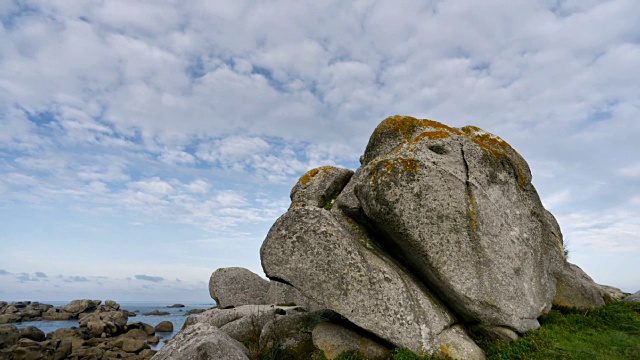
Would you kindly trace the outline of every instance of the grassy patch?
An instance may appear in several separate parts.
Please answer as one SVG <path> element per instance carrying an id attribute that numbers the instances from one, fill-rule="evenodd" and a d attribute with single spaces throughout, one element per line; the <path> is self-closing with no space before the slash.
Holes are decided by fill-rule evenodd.
<path id="1" fill-rule="evenodd" d="M 550 314 L 541 318 L 541 329 L 531 332 L 512 343 L 479 341 L 485 351 L 488 359 L 640 359 L 640 304 L 617 302 L 599 309 L 587 311 L 565 308 L 553 310 Z"/>

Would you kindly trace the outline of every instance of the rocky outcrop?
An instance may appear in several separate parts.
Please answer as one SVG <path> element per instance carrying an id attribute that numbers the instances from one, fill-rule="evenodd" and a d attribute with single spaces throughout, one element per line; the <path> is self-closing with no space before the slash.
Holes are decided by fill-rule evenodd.
<path id="1" fill-rule="evenodd" d="M 269 282 L 247 269 L 238 267 L 233 267 L 229 268 L 220 268 L 213 272 L 210 278 L 209 285 L 210 294 L 220 308 L 237 307 L 235 306 L 266 304 L 267 302 L 266 298 L 269 287 Z"/>
<path id="2" fill-rule="evenodd" d="M 583 309 L 597 308 L 605 305 L 604 296 L 604 292 L 601 286 L 597 284 L 578 266 L 567 262 L 564 265 L 563 270 L 557 281 L 556 293 L 553 302 L 553 306 L 572 307 Z"/>
<path id="3" fill-rule="evenodd" d="M 103 306 L 101 300 L 93 300 L 81 299 L 72 301 L 68 304 L 56 308 L 51 305 L 27 301 L 8 303 L 4 302 L 0 302 L 0 324 L 29 321 L 48 320 L 67 320 L 80 318 L 84 314 L 115 311 L 120 309 L 120 305 L 112 300 L 107 300 Z"/>
<path id="4" fill-rule="evenodd" d="M 633 302 L 640 302 L 640 291 L 639 291 L 635 293 L 626 297 L 623 299 L 624 301 Z"/>
<path id="5" fill-rule="evenodd" d="M 196 323 L 183 330 L 170 342 L 159 351 L 153 358 L 155 360 L 179 360 L 183 359 L 196 360 L 207 360 L 211 359 L 228 360 L 249 360 L 246 354 L 248 351 L 242 344 L 230 337 L 223 331 L 213 326 L 206 323 Z"/>
<path id="6" fill-rule="evenodd" d="M 512 147 L 499 137 L 472 126 L 457 129 L 434 121 L 397 116 L 384 120 L 373 133 L 356 172 L 336 167 L 322 167 L 310 170 L 300 178 L 292 190 L 290 208 L 272 226 L 260 250 L 262 266 L 272 285 L 243 268 L 218 269 L 210 278 L 210 293 L 220 307 L 187 320 L 184 332 L 197 324 L 206 324 L 245 344 L 253 358 L 268 349 L 291 352 L 313 358 L 322 354 L 331 360 L 345 351 L 358 351 L 375 358 L 386 358 L 393 347 L 404 347 L 421 354 L 447 356 L 457 359 L 484 359 L 485 355 L 469 335 L 470 331 L 490 338 L 511 341 L 526 332 L 539 327 L 538 317 L 550 311 L 552 304 L 579 307 L 595 307 L 621 297 L 619 289 L 597 285 L 577 267 L 566 262 L 560 227 L 553 215 L 544 208 L 532 183 L 528 164 Z M 295 309 L 272 305 L 244 305 L 267 303 L 298 305 Z"/>
<path id="7" fill-rule="evenodd" d="M 78 321 L 81 328 L 87 328 L 94 337 L 103 337 L 112 336 L 123 333 L 126 328 L 128 317 L 126 313 L 122 311 L 113 311 L 109 312 L 88 314 L 84 316 Z"/>
<path id="8" fill-rule="evenodd" d="M 453 128 L 434 121 L 397 116 L 386 119 L 375 130 L 361 160 L 362 166 L 353 174 L 342 172 L 345 181 L 324 181 L 320 174 L 338 173 L 337 168 L 317 168 L 302 176 L 292 191 L 290 209 L 274 224 L 261 248 L 262 267 L 270 279 L 290 285 L 320 305 L 340 314 L 356 325 L 395 345 L 429 353 L 446 353 L 458 358 L 483 355 L 460 324 L 471 324 L 486 335 L 507 339 L 517 338 L 517 334 L 539 327 L 538 317 L 550 310 L 564 262 L 562 235 L 555 219 L 543 206 L 531 182 L 531 173 L 525 160 L 505 141 L 476 127 Z M 302 201 L 304 188 L 315 194 L 331 194 L 320 201 L 318 196 Z M 336 200 L 327 207 L 327 199 Z"/>

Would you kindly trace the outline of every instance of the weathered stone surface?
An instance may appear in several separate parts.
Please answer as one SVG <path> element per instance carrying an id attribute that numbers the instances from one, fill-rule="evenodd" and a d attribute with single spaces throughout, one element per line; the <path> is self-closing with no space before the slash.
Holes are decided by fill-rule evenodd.
<path id="1" fill-rule="evenodd" d="M 145 340 L 148 336 L 145 331 L 135 328 L 127 331 L 128 332 L 124 334 L 120 337 L 132 338 L 133 339 Z"/>
<path id="2" fill-rule="evenodd" d="M 329 360 L 333 360 L 341 354 L 348 351 L 358 352 L 364 355 L 369 359 L 388 359 L 391 355 L 391 351 L 365 335 L 336 324 L 325 322 L 315 326 L 312 331 L 312 340 L 315 347 L 322 351 L 325 357 Z"/>
<path id="3" fill-rule="evenodd" d="M 269 289 L 267 293 L 267 302 L 270 304 L 292 306 L 299 306 L 311 311 L 323 310 L 322 306 L 313 300 L 303 295 L 300 291 L 289 285 L 275 281 L 271 281 Z"/>
<path id="4" fill-rule="evenodd" d="M 156 331 L 154 327 L 148 324 L 141 322 L 137 322 L 133 323 L 129 323 L 127 326 L 128 329 L 138 329 L 143 330 L 146 334 L 150 336 L 155 334 L 155 330 Z"/>
<path id="5" fill-rule="evenodd" d="M 211 297 L 215 300 L 220 308 L 236 307 L 243 305 L 261 305 L 267 303 L 266 295 L 269 288 L 269 282 L 247 269 L 238 267 L 232 267 L 228 268 L 222 268 L 218 269 L 212 273 L 209 284 L 209 289 Z"/>
<path id="6" fill-rule="evenodd" d="M 56 340 L 48 340 L 39 342 L 24 338 L 20 340 L 13 352 L 14 356 L 14 360 L 31 360 L 44 359 L 59 360 L 66 359 L 72 352 L 71 342 Z"/>
<path id="7" fill-rule="evenodd" d="M 156 325 L 155 327 L 155 331 L 158 332 L 172 332 L 174 329 L 173 323 L 170 321 L 163 321 Z"/>
<path id="8" fill-rule="evenodd" d="M 605 303 L 613 302 L 622 300 L 623 299 L 627 296 L 621 289 L 611 286 L 598 284 L 599 287 L 603 294 L 603 296 Z"/>
<path id="9" fill-rule="evenodd" d="M 145 349 L 150 349 L 149 345 L 146 344 L 144 340 L 130 338 L 121 336 L 113 342 L 113 345 L 120 348 L 124 351 L 130 353 L 137 353 Z"/>
<path id="10" fill-rule="evenodd" d="M 93 336 L 98 337 L 103 333 L 107 336 L 112 336 L 124 332 L 128 319 L 128 317 L 126 313 L 122 311 L 110 311 L 112 312 L 95 313 L 89 314 L 83 317 L 79 320 L 79 326 L 82 328 L 87 328 Z"/>
<path id="11" fill-rule="evenodd" d="M 0 315 L 0 324 L 6 324 L 18 322 L 23 318 L 20 315 L 16 314 L 2 314 L 4 315 Z"/>
<path id="12" fill-rule="evenodd" d="M 310 358 L 315 349 L 311 335 L 314 328 L 317 324 L 326 322 L 337 315 L 329 311 L 320 311 L 318 312 L 293 314 L 285 316 L 280 316 L 268 322 L 262 329 L 259 340 L 260 349 L 271 348 L 271 349 L 278 348 L 284 350 L 290 354 L 295 354 L 295 358 Z"/>
<path id="13" fill-rule="evenodd" d="M 268 276 L 273 279 L 285 281 L 325 307 L 342 315 L 356 325 L 398 346 L 429 353 L 440 352 L 440 334 L 454 323 L 454 319 L 440 302 L 416 279 L 409 275 L 392 260 L 377 248 L 361 227 L 349 219 L 319 208 L 303 207 L 291 209 L 275 222 L 261 248 L 262 266 Z"/>
<path id="14" fill-rule="evenodd" d="M 323 208 L 331 208 L 333 202 L 352 176 L 354 172 L 352 170 L 331 166 L 324 166 L 319 168 L 315 168 L 309 171 L 301 177 L 293 188 L 290 197 L 292 202 L 291 207 L 309 206 Z"/>
<path id="15" fill-rule="evenodd" d="M 604 293 L 600 285 L 596 284 L 581 268 L 576 265 L 566 262 L 564 266 L 561 274 L 558 278 L 557 285 L 557 290 L 552 303 L 556 306 L 560 306 L 573 307 L 582 309 L 597 308 L 605 305 L 603 297 Z"/>
<path id="16" fill-rule="evenodd" d="M 30 326 L 23 328 L 18 331 L 20 338 L 25 338 L 36 341 L 44 341 L 46 338 L 45 334 L 39 329 L 37 327 L 33 326 Z"/>
<path id="17" fill-rule="evenodd" d="M 640 302 L 640 291 L 639 291 L 635 293 L 626 297 L 623 299 L 624 301 L 635 302 Z"/>
<path id="18" fill-rule="evenodd" d="M 540 326 L 536 319 L 550 307 L 555 291 L 555 284 L 563 259 L 562 243 L 531 182 L 529 167 L 523 158 L 503 140 L 474 127 L 455 129 L 434 121 L 396 116 L 384 120 L 372 135 L 364 155 L 364 163 L 355 176 L 354 192 L 365 215 L 374 224 L 387 248 L 444 299 L 464 321 L 505 326 L 522 333 Z"/>
<path id="19" fill-rule="evenodd" d="M 227 360 L 249 360 L 245 354 L 246 349 L 242 344 L 228 336 L 225 332 L 215 327 L 205 323 L 196 323 L 183 330 L 157 353 L 152 359 L 155 360 L 208 360 L 212 359 Z"/>
<path id="20" fill-rule="evenodd" d="M 79 300 L 75 300 L 71 301 L 68 305 L 61 306 L 58 310 L 72 314 L 76 316 L 81 313 L 86 312 L 89 310 L 97 308 L 102 302 L 101 300 L 94 300 L 83 299 Z"/>
<path id="21" fill-rule="evenodd" d="M 8 348 L 16 344 L 20 338 L 17 327 L 13 325 L 9 324 L 2 324 L 0 327 L 0 349 Z"/>
<path id="22" fill-rule="evenodd" d="M 227 309 L 214 308 L 199 315 L 189 318 L 185 323 L 183 330 L 187 327 L 197 323 L 205 323 L 219 328 L 224 331 L 232 338 L 245 344 L 253 343 L 257 349 L 260 335 L 264 325 L 280 316 L 290 314 L 294 314 L 305 310 L 300 307 L 292 307 L 268 305 L 246 305 L 235 308 Z"/>

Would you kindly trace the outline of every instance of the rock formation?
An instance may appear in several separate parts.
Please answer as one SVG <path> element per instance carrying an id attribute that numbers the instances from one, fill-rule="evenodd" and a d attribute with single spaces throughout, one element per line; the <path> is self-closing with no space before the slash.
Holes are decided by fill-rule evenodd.
<path id="1" fill-rule="evenodd" d="M 218 307 L 224 308 L 252 304 L 266 304 L 266 298 L 269 287 L 269 282 L 257 275 L 246 269 L 237 267 L 230 268 L 221 268 L 216 270 L 211 276 L 209 283 L 209 289 L 211 297 L 216 301 Z"/>
<path id="2" fill-rule="evenodd" d="M 439 354 L 458 359 L 484 359 L 484 354 L 471 338 L 470 331 L 496 339 L 513 340 L 523 333 L 539 327 L 538 318 L 550 310 L 552 304 L 577 307 L 596 307 L 625 296 L 619 289 L 598 285 L 576 266 L 566 262 L 560 228 L 554 217 L 543 206 L 531 181 L 532 176 L 525 160 L 507 142 L 472 125 L 457 129 L 434 121 L 396 116 L 385 119 L 373 132 L 357 171 L 328 166 L 313 169 L 304 174 L 292 189 L 290 209 L 275 222 L 260 249 L 262 266 L 271 283 L 241 268 L 219 269 L 211 275 L 210 292 L 221 308 L 207 311 L 186 321 L 184 332 L 222 331 L 247 346 L 246 351 L 218 335 L 214 336 L 238 358 L 266 349 L 289 350 L 306 359 L 321 353 L 331 360 L 344 351 L 359 351 L 373 358 L 385 358 L 394 347 L 404 347 L 421 354 Z"/>

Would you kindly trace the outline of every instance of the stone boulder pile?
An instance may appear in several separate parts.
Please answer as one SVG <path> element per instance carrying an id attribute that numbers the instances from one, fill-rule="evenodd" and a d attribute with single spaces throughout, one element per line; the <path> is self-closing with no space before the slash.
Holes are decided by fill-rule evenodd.
<path id="1" fill-rule="evenodd" d="M 619 289 L 598 285 L 578 267 L 566 261 L 561 230 L 553 215 L 544 208 L 533 185 L 529 166 L 522 156 L 501 138 L 472 126 L 454 128 L 435 121 L 398 116 L 385 119 L 373 132 L 357 171 L 328 166 L 313 169 L 302 176 L 292 190 L 290 209 L 275 222 L 260 249 L 262 267 L 270 282 L 242 268 L 217 269 L 210 279 L 210 293 L 220 306 L 188 320 L 184 328 L 194 334 L 217 334 L 214 340 L 203 335 L 203 342 L 222 344 L 235 354 L 227 358 L 241 358 L 269 348 L 286 349 L 308 359 L 320 353 L 332 360 L 342 351 L 359 351 L 375 358 L 385 358 L 394 347 L 403 347 L 420 354 L 446 355 L 456 359 L 484 359 L 484 353 L 473 340 L 472 333 L 508 341 L 540 326 L 538 319 L 555 305 L 585 308 L 598 307 L 625 296 Z M 172 345 L 174 353 L 180 345 L 178 337 Z M 179 358 L 163 355 L 160 351 L 158 359 Z"/>

